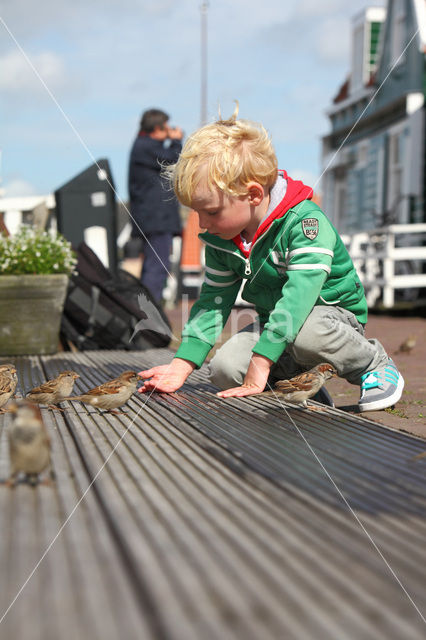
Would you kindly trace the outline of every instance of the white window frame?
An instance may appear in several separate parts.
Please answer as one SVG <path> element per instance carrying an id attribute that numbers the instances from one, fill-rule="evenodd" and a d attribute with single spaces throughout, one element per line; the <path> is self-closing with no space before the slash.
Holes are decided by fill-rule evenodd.
<path id="1" fill-rule="evenodd" d="M 369 150 L 370 145 L 368 140 L 364 140 L 357 145 L 356 150 L 356 169 L 362 169 L 366 168 L 368 162 L 368 158 Z"/>
<path id="2" fill-rule="evenodd" d="M 404 223 L 407 215 L 407 208 L 406 173 L 405 168 L 408 164 L 407 153 L 409 145 L 409 139 L 406 138 L 404 145 L 404 157 L 399 156 L 396 160 L 394 157 L 397 141 L 399 142 L 400 138 L 405 135 L 407 124 L 404 120 L 388 130 L 389 139 L 388 152 L 387 175 L 387 209 L 394 217 L 396 223 Z M 400 188 L 395 188 L 398 183 Z"/>
<path id="3" fill-rule="evenodd" d="M 347 176 L 335 179 L 334 190 L 334 225 L 339 231 L 341 225 L 345 225 L 347 216 Z"/>

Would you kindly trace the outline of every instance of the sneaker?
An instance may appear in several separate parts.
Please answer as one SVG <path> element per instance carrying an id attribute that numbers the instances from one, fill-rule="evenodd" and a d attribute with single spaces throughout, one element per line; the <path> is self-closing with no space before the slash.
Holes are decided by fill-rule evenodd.
<path id="1" fill-rule="evenodd" d="M 369 372 L 362 376 L 361 391 L 361 396 L 359 402 L 359 409 L 361 412 L 385 409 L 394 405 L 401 397 L 404 386 L 404 381 L 402 376 L 398 371 L 393 361 L 390 358 L 388 364 L 378 370 Z"/>

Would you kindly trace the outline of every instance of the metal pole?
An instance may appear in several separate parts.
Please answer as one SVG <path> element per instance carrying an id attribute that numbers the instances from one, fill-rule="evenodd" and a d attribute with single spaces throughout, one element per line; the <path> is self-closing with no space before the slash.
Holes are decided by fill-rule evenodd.
<path id="1" fill-rule="evenodd" d="M 200 122 L 201 126 L 207 123 L 207 13 L 209 4 L 207 0 L 204 0 L 200 6 L 201 16 L 201 101 Z"/>

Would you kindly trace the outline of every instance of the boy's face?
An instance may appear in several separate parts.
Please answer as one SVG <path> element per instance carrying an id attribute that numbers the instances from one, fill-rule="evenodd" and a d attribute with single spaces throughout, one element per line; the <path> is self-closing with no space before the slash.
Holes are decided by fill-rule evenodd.
<path id="1" fill-rule="evenodd" d="M 228 241 L 241 233 L 244 235 L 244 230 L 253 226 L 253 208 L 250 202 L 250 198 L 249 194 L 237 197 L 232 197 L 225 194 L 216 187 L 211 190 L 202 181 L 195 190 L 192 202 L 192 208 L 198 213 L 200 227 L 206 230 L 210 233 Z"/>

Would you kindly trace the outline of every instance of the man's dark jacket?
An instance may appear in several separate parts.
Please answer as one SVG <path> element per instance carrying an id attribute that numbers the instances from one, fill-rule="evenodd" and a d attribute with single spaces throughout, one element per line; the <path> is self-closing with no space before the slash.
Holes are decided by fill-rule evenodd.
<path id="1" fill-rule="evenodd" d="M 131 214 L 144 234 L 149 234 L 159 232 L 169 232 L 175 235 L 181 233 L 181 223 L 179 213 L 179 205 L 170 187 L 161 176 L 162 165 L 176 163 L 182 147 L 180 140 L 171 140 L 170 147 L 165 147 L 162 141 L 152 139 L 149 135 L 139 134 L 134 143 L 130 155 L 128 188 L 129 186 L 130 206 Z M 140 236 L 140 232 L 133 222 L 133 235 Z"/>

